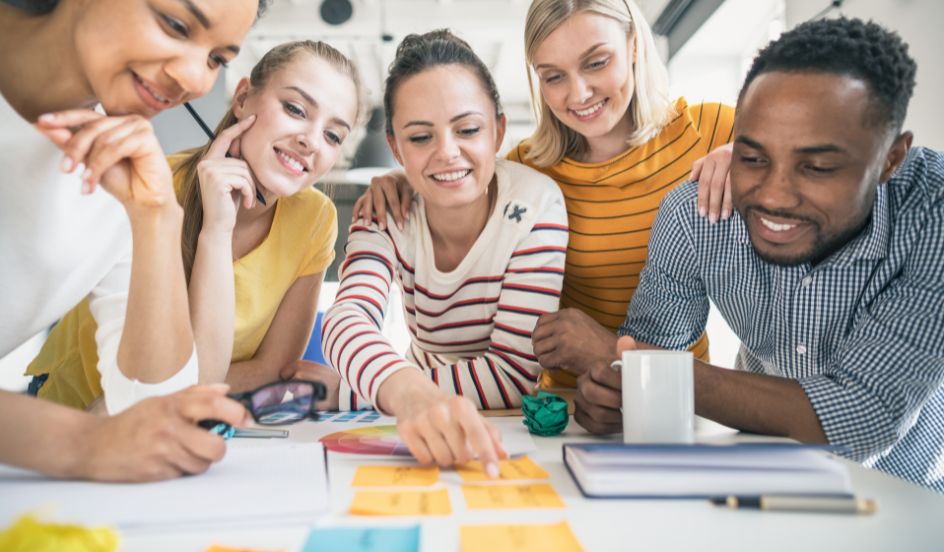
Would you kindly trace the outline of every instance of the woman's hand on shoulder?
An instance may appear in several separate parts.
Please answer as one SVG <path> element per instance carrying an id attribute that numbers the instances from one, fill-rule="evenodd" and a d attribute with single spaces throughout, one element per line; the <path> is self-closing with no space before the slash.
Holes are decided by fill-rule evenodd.
<path id="1" fill-rule="evenodd" d="M 395 223 L 399 229 L 403 229 L 403 224 L 408 220 L 413 191 L 403 171 L 395 170 L 383 175 L 372 178 L 369 188 L 354 204 L 352 218 L 352 223 L 362 219 L 369 222 L 375 215 L 381 229 L 387 229 L 387 208 L 391 211 Z"/>
<path id="2" fill-rule="evenodd" d="M 256 202 L 254 180 L 249 166 L 240 156 L 240 137 L 255 121 L 256 116 L 252 115 L 221 131 L 197 166 L 197 171 L 202 199 L 203 213 L 203 226 L 201 231 L 214 231 L 231 233 L 235 224 L 236 216 L 240 202 L 246 208 L 252 208 Z"/>
<path id="3" fill-rule="evenodd" d="M 173 192 L 171 172 L 164 153 L 157 139 L 150 121 L 138 115 L 110 116 L 88 109 L 77 109 L 42 115 L 35 127 L 64 152 L 61 169 L 68 174 L 80 170 L 84 193 L 91 193 L 99 183 L 128 209 L 136 207 L 153 208 L 177 205 Z"/>
<path id="4" fill-rule="evenodd" d="M 727 220 L 733 213 L 733 208 L 729 170 L 731 164 L 733 144 L 725 144 L 710 152 L 705 156 L 694 163 L 690 179 L 698 182 L 698 193 L 697 206 L 700 217 L 708 217 L 711 225 L 720 220 Z"/>

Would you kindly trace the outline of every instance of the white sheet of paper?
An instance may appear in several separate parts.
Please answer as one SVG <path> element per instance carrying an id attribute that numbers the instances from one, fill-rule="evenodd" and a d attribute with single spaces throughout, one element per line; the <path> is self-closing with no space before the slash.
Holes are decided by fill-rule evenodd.
<path id="1" fill-rule="evenodd" d="M 243 521 L 252 522 L 299 520 L 313 521 L 329 508 L 323 447 L 318 443 L 271 442 L 263 446 L 242 446 L 231 441 L 225 458 L 201 475 L 154 483 L 138 484 L 113 484 L 55 480 L 27 471 L 0 465 L 0 527 L 8 526 L 23 513 L 38 513 L 43 520 L 117 526 L 125 529 L 164 526 L 203 526 Z"/>

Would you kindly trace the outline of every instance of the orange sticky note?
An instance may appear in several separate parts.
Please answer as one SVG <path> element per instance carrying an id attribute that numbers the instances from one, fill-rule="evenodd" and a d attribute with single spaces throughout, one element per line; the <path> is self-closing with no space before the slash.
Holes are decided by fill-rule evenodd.
<path id="1" fill-rule="evenodd" d="M 523 456 L 518 458 L 499 461 L 500 475 L 499 480 L 517 481 L 524 480 L 542 480 L 549 479 L 548 473 L 527 456 Z M 485 474 L 480 461 L 475 460 L 457 468 L 456 471 L 465 482 L 494 481 Z"/>
<path id="2" fill-rule="evenodd" d="M 431 486 L 439 480 L 439 468 L 435 466 L 430 467 L 412 466 L 380 466 L 358 466 L 352 483 L 353 487 L 405 486 Z"/>
<path id="3" fill-rule="evenodd" d="M 566 521 L 553 524 L 499 525 L 473 525 L 460 527 L 460 551 L 467 552 L 486 550 L 514 550 L 518 552 L 580 552 L 584 550 Z"/>
<path id="4" fill-rule="evenodd" d="M 513 509 L 536 508 L 563 508 L 564 504 L 552 486 L 546 483 L 538 484 L 502 485 L 462 485 L 462 489 L 468 509 Z"/>
<path id="5" fill-rule="evenodd" d="M 447 488 L 431 491 L 362 491 L 356 492 L 349 512 L 353 515 L 385 516 L 447 515 L 452 513 Z"/>

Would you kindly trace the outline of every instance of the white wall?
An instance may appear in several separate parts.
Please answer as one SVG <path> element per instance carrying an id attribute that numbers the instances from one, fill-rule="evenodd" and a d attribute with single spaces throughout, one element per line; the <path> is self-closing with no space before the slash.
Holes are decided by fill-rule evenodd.
<path id="1" fill-rule="evenodd" d="M 847 0 L 839 12 L 846 16 L 872 20 L 899 33 L 909 47 L 909 51 L 918 66 L 916 90 L 911 101 L 905 128 L 914 131 L 916 144 L 944 151 L 944 111 L 941 107 L 941 98 L 944 93 L 944 73 L 941 69 L 940 55 L 944 50 L 944 3 L 937 0 Z M 788 29 L 819 12 L 827 2 L 823 0 L 787 0 L 785 13 Z"/>

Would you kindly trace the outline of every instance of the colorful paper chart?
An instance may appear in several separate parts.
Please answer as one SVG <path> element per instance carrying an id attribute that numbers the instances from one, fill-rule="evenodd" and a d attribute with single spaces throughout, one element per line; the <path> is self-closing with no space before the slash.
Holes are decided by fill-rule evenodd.
<path id="1" fill-rule="evenodd" d="M 321 442 L 328 451 L 368 455 L 407 456 L 411 455 L 407 447 L 399 438 L 395 425 L 385 425 L 356 428 L 332 433 L 321 438 Z"/>

